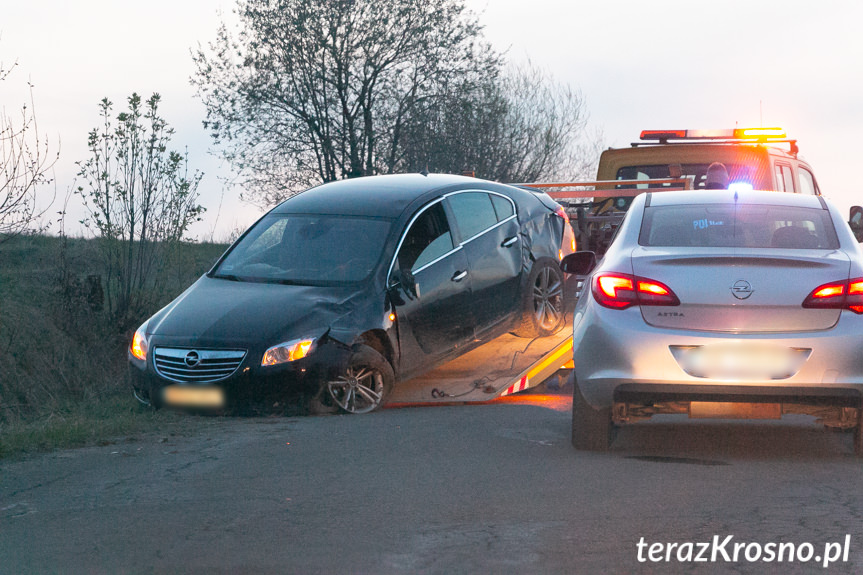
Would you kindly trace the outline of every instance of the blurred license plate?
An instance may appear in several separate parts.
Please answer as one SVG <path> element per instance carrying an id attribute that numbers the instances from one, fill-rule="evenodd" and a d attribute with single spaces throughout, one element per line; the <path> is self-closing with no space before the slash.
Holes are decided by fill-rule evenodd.
<path id="1" fill-rule="evenodd" d="M 672 346 L 672 352 L 680 365 L 687 373 L 696 377 L 727 380 L 750 379 L 784 379 L 792 376 L 797 372 L 808 357 L 811 350 L 807 349 L 768 345 L 743 343 L 739 344 L 717 344 L 701 346 L 683 347 Z"/>
<path id="2" fill-rule="evenodd" d="M 212 386 L 192 386 L 170 385 L 163 388 L 163 399 L 165 403 L 169 405 L 191 407 L 205 407 L 216 408 L 224 406 L 224 395 L 223 391 L 220 387 Z"/>

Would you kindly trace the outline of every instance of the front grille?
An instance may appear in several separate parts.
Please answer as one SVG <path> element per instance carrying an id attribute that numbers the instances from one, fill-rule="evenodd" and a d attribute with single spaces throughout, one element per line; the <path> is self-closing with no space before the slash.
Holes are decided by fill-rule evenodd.
<path id="1" fill-rule="evenodd" d="M 224 379 L 230 376 L 238 369 L 246 354 L 245 350 L 202 350 L 187 348 L 167 348 L 161 347 L 154 350 L 154 363 L 157 373 L 167 379 L 178 382 L 187 383 L 210 383 Z"/>

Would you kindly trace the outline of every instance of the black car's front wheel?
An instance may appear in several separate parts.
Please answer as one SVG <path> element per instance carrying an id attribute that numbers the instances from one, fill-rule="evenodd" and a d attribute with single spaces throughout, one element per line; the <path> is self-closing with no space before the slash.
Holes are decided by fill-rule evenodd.
<path id="1" fill-rule="evenodd" d="M 370 347 L 363 345 L 357 345 L 349 359 L 348 365 L 344 373 L 327 382 L 327 390 L 338 407 L 345 412 L 356 414 L 366 413 L 376 410 L 385 403 L 392 389 L 395 377 L 391 366 L 382 355 Z"/>
<path id="2" fill-rule="evenodd" d="M 520 337 L 543 337 L 551 335 L 558 331 L 564 322 L 564 282 L 562 273 L 559 268 L 550 261 L 541 260 L 535 263 L 528 279 L 526 288 L 522 301 L 522 316 L 520 324 L 513 330 L 514 334 Z"/>

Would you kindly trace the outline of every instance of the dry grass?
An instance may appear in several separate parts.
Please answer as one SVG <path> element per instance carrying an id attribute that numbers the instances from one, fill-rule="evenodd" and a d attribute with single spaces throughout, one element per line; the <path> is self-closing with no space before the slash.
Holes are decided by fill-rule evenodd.
<path id="1" fill-rule="evenodd" d="M 102 396 L 91 402 L 70 401 L 63 405 L 54 405 L 52 410 L 43 410 L 39 417 L 28 419 L 16 418 L 0 423 L 0 457 L 15 457 L 34 452 L 79 446 L 111 443 L 139 432 L 151 431 L 175 423 L 181 414 L 170 412 L 156 412 L 139 404 L 130 394 L 117 392 L 107 396 Z"/>
<path id="2" fill-rule="evenodd" d="M 100 275 L 100 259 L 94 240 L 75 239 L 64 241 L 56 237 L 26 236 L 0 243 L 0 456 L 32 451 L 99 442 L 113 435 L 133 432 L 155 425 L 167 417 L 139 407 L 131 395 L 126 363 L 126 347 L 131 334 L 120 330 L 88 296 L 88 277 Z M 159 283 L 164 286 L 154 298 L 156 305 L 133 320 L 141 322 L 185 288 L 209 268 L 226 246 L 210 244 L 183 244 L 176 250 Z"/>

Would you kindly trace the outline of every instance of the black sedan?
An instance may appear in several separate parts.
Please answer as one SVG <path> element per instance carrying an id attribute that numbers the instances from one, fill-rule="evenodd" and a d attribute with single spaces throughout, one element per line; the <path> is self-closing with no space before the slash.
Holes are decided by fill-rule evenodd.
<path id="1" fill-rule="evenodd" d="M 481 180 L 457 176 L 414 174 L 359 178 L 324 184 L 294 196 L 267 213 L 229 248 L 210 271 L 136 330 L 129 352 L 136 396 L 147 404 L 226 409 L 246 401 L 298 393 L 353 413 L 370 412 L 383 404 L 396 381 L 415 376 L 508 331 L 527 337 L 550 335 L 563 326 L 563 279 L 557 262 L 574 249 L 564 211 L 545 194 Z"/>

